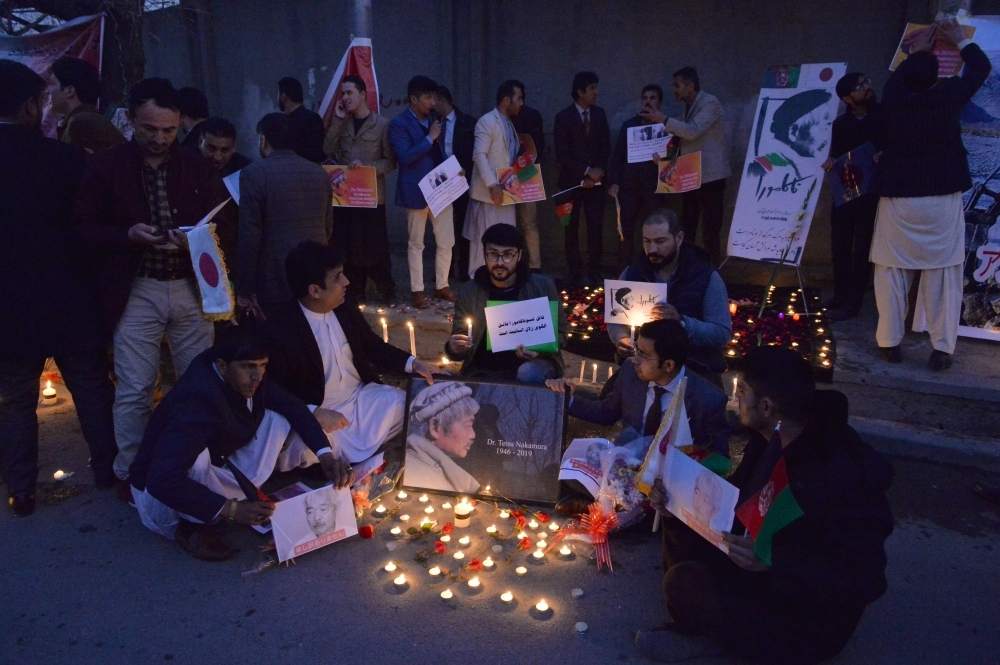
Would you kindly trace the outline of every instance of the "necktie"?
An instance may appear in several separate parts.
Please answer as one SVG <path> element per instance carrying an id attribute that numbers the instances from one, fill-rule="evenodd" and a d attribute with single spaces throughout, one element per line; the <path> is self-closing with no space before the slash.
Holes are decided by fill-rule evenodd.
<path id="1" fill-rule="evenodd" d="M 450 156 L 447 149 L 447 130 L 448 118 L 446 117 L 441 120 L 441 132 L 440 136 L 441 150 L 443 157 L 446 158 Z"/>
<path id="2" fill-rule="evenodd" d="M 654 399 L 647 413 L 644 425 L 643 436 L 652 436 L 656 434 L 663 416 L 662 397 L 666 393 L 666 389 L 662 387 L 654 387 Z"/>
<path id="3" fill-rule="evenodd" d="M 585 136 L 589 137 L 590 133 L 590 126 L 589 109 L 583 111 L 583 124 L 584 132 Z"/>

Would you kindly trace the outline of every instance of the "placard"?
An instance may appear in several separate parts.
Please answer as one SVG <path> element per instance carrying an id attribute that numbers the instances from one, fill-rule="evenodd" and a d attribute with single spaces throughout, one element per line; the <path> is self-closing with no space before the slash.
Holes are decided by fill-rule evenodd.
<path id="1" fill-rule="evenodd" d="M 556 340 L 556 336 L 548 298 L 541 297 L 485 308 L 484 312 L 487 320 L 487 330 L 490 337 L 493 352 L 512 350 L 521 345 L 528 347 L 536 345 L 552 343 Z"/>
<path id="2" fill-rule="evenodd" d="M 580 483 L 594 497 L 598 496 L 603 477 L 602 464 L 602 455 L 616 446 L 604 438 L 579 438 L 573 440 L 566 449 L 561 462 L 559 474 L 559 481 L 574 480 Z"/>
<path id="3" fill-rule="evenodd" d="M 840 101 L 835 92 L 836 83 L 846 72 L 846 63 L 826 63 L 770 68 L 765 75 L 766 87 L 762 88 L 757 105 L 727 246 L 727 255 L 769 262 L 781 261 L 792 266 L 799 266 L 820 191 L 821 180 L 825 176 L 822 166 L 829 153 L 833 122 L 839 109 Z"/>
<path id="4" fill-rule="evenodd" d="M 672 160 L 664 159 L 659 163 L 656 193 L 682 193 L 696 190 L 700 188 L 702 183 L 701 151 L 682 155 Z"/>
<path id="5" fill-rule="evenodd" d="M 322 488 L 277 502 L 271 520 L 278 558 L 282 562 L 358 534 L 358 530 L 350 490 L 346 488 L 337 489 L 330 485 Z"/>
<path id="6" fill-rule="evenodd" d="M 529 351 L 536 351 L 546 353 L 555 353 L 559 351 L 559 344 L 557 339 L 545 344 L 533 345 L 526 347 Z M 558 302 L 549 301 L 550 311 L 551 317 L 553 322 L 557 322 L 560 306 Z M 487 300 L 486 308 L 505 304 L 509 304 L 518 301 L 499 301 Z M 488 328 L 486 334 L 486 346 L 488 352 L 493 350 Z"/>
<path id="7" fill-rule="evenodd" d="M 876 150 L 872 143 L 868 142 L 846 153 L 833 162 L 831 169 L 827 174 L 827 179 L 830 184 L 832 197 L 834 206 L 839 206 L 856 199 L 868 192 L 874 175 Z"/>
<path id="8" fill-rule="evenodd" d="M 235 203 L 239 206 L 240 200 L 240 174 L 242 170 L 241 169 L 223 178 L 223 182 Z"/>
<path id="9" fill-rule="evenodd" d="M 446 160 L 432 169 L 430 173 L 419 181 L 419 186 L 428 204 L 432 215 L 436 217 L 448 206 L 470 189 L 466 177 L 462 174 L 462 169 L 456 157 L 453 155 Z"/>
<path id="10" fill-rule="evenodd" d="M 939 66 L 938 78 L 946 78 L 959 75 L 964 66 L 958 47 L 940 36 L 936 36 L 931 52 L 937 57 Z M 917 42 L 926 30 L 933 26 L 908 23 L 904 29 L 904 32 L 889 68 L 890 71 L 895 71 L 899 66 L 909 55 Z M 966 39 L 973 39 L 976 33 L 976 27 L 968 25 L 961 25 L 962 29 Z"/>
<path id="11" fill-rule="evenodd" d="M 631 127 L 627 129 L 626 140 L 628 163 L 637 163 L 651 161 L 654 154 L 662 154 L 666 151 L 667 145 L 673 135 L 667 132 L 662 122 L 650 125 Z"/>
<path id="12" fill-rule="evenodd" d="M 737 488 L 673 446 L 667 446 L 662 479 L 668 497 L 667 510 L 708 541 L 728 554 L 728 546 L 723 540 L 721 534 L 732 529 L 739 492 Z"/>
<path id="13" fill-rule="evenodd" d="M 333 207 L 354 207 L 375 208 L 378 204 L 377 179 L 375 167 L 361 166 L 352 168 L 341 165 L 324 165 L 323 168 L 327 171 L 333 192 L 332 203 Z"/>
<path id="14" fill-rule="evenodd" d="M 420 377 L 411 377 L 407 389 L 405 437 L 407 441 L 403 485 L 409 489 L 494 498 L 502 496 L 514 501 L 554 505 L 559 495 L 558 475 L 566 424 L 566 394 L 555 392 L 543 385 L 498 383 L 470 379 L 450 380 L 436 379 L 432 386 Z"/>
<path id="15" fill-rule="evenodd" d="M 497 170 L 497 179 L 503 191 L 503 205 L 509 205 L 546 200 L 546 196 L 541 171 L 537 166 L 532 165 L 518 172 L 514 167 L 504 167 Z"/>
<path id="16" fill-rule="evenodd" d="M 668 286 L 666 283 L 650 282 L 636 282 L 620 280 L 605 280 L 604 284 L 605 300 L 605 308 L 604 315 L 606 324 L 616 324 L 632 326 L 639 326 L 653 319 L 652 310 L 657 303 L 666 303 Z"/>

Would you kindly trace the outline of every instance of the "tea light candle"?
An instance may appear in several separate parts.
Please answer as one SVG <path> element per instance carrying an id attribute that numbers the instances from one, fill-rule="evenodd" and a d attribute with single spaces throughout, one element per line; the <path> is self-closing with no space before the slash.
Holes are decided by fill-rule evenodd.
<path id="1" fill-rule="evenodd" d="M 490 525 L 492 526 L 487 527 L 486 532 L 489 534 L 494 534 L 498 531 L 495 525 Z"/>
<path id="2" fill-rule="evenodd" d="M 388 572 L 392 572 L 396 570 L 397 566 L 391 561 L 385 565 L 384 570 Z"/>
<path id="3" fill-rule="evenodd" d="M 449 589 L 445 589 L 445 590 L 441 592 L 440 597 L 444 600 L 448 600 L 452 598 L 453 594 L 451 590 Z"/>
<path id="4" fill-rule="evenodd" d="M 491 557 L 487 557 L 482 561 L 484 568 L 491 568 L 495 565 Z"/>
<path id="5" fill-rule="evenodd" d="M 421 495 L 418 500 L 421 502 L 426 503 L 429 499 L 427 495 L 425 494 L 423 495 Z"/>
<path id="6" fill-rule="evenodd" d="M 428 572 L 431 576 L 438 576 L 442 573 L 440 568 L 435 566 L 429 569 Z"/>
<path id="7" fill-rule="evenodd" d="M 560 528 L 558 524 L 554 522 L 551 522 L 549 526 L 550 531 L 554 532 L 559 530 L 559 528 Z"/>
<path id="8" fill-rule="evenodd" d="M 536 604 L 535 609 L 541 612 L 546 612 L 550 609 L 548 605 L 544 599 L 542 599 Z"/>
<path id="9" fill-rule="evenodd" d="M 406 492 L 404 491 L 400 491 L 397 495 L 397 499 L 401 500 L 405 500 L 408 496 Z"/>
<path id="10" fill-rule="evenodd" d="M 56 391 L 52 386 L 51 379 L 46 384 L 46 388 L 42 390 L 43 402 L 45 404 L 54 404 L 57 400 L 57 395 Z"/>
<path id="11" fill-rule="evenodd" d="M 405 522 L 409 521 L 410 517 L 408 514 L 403 514 L 399 516 L 399 520 L 403 522 Z"/>
<path id="12" fill-rule="evenodd" d="M 444 502 L 446 503 L 442 504 L 442 509 L 447 510 L 452 508 L 452 504 L 448 503 L 450 502 Z"/>
<path id="13" fill-rule="evenodd" d="M 465 546 L 469 545 L 470 541 L 470 537 L 466 536 L 460 538 L 458 542 L 459 542 L 460 545 Z"/>
<path id="14" fill-rule="evenodd" d="M 575 627 L 577 633 L 582 634 L 586 633 L 588 629 L 588 625 L 583 622 L 576 622 Z"/>
<path id="15" fill-rule="evenodd" d="M 434 508 L 431 506 L 429 506 L 423 511 L 427 514 L 431 514 L 434 512 Z"/>
<path id="16" fill-rule="evenodd" d="M 443 535 L 438 539 L 442 542 L 447 543 L 451 541 L 450 535 Z"/>
<path id="17" fill-rule="evenodd" d="M 566 557 L 570 556 L 572 554 L 572 550 L 567 546 L 564 545 L 559 551 L 559 555 Z"/>
<path id="18" fill-rule="evenodd" d="M 509 517 L 509 511 L 505 510 L 501 510 L 498 516 L 502 519 L 508 519 Z"/>
<path id="19" fill-rule="evenodd" d="M 381 318 L 382 334 L 384 344 L 389 342 L 388 336 L 387 323 L 385 318 Z"/>
<path id="20" fill-rule="evenodd" d="M 526 567 L 520 566 L 515 569 L 515 573 L 519 576 L 521 576 L 525 575 L 528 571 Z"/>
<path id="21" fill-rule="evenodd" d="M 502 552 L 503 550 L 503 546 L 498 544 L 497 545 L 493 545 L 491 549 L 492 549 L 493 552 L 498 554 Z"/>
<path id="22" fill-rule="evenodd" d="M 384 505 L 380 504 L 376 507 L 375 511 L 380 514 L 381 514 L 385 513 L 387 509 Z"/>
<path id="23" fill-rule="evenodd" d="M 542 559 L 545 555 L 543 550 L 542 549 L 538 549 L 533 553 L 533 557 L 536 559 Z"/>
<path id="24" fill-rule="evenodd" d="M 535 520 L 531 520 L 528 524 L 529 528 L 533 529 L 537 529 L 539 525 Z"/>
<path id="25" fill-rule="evenodd" d="M 404 574 L 401 574 L 401 575 L 395 578 L 393 583 L 397 586 L 401 586 L 405 584 L 406 584 L 406 579 Z"/>
<path id="26" fill-rule="evenodd" d="M 583 596 L 584 595 L 584 591 L 580 588 L 574 588 L 571 592 L 572 596 L 575 598 L 579 598 Z"/>
<path id="27" fill-rule="evenodd" d="M 400 527 L 393 527 L 390 531 L 391 535 L 398 537 L 401 535 L 402 531 Z"/>
<path id="28" fill-rule="evenodd" d="M 468 586 L 471 588 L 478 588 L 480 585 L 480 581 L 478 577 L 472 577 L 468 582 Z"/>
<path id="29" fill-rule="evenodd" d="M 454 557 L 454 559 L 459 560 L 460 560 L 464 559 L 464 555 L 465 556 L 463 552 L 459 551 L 460 552 L 455 552 Z"/>
<path id="30" fill-rule="evenodd" d="M 398 548 L 398 542 L 387 542 L 386 544 L 385 542 L 386 549 L 391 552 Z"/>
<path id="31" fill-rule="evenodd" d="M 409 332 L 411 356 L 416 357 L 417 355 L 416 348 L 415 335 L 415 331 L 412 322 L 407 322 Z"/>
<path id="32" fill-rule="evenodd" d="M 513 599 L 513 594 L 509 591 L 508 591 L 501 594 L 500 599 L 504 602 L 508 603 L 512 601 Z"/>

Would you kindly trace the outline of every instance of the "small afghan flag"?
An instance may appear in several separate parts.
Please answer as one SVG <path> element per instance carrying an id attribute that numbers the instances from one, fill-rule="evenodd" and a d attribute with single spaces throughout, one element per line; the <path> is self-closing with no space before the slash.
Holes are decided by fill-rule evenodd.
<path id="1" fill-rule="evenodd" d="M 701 464 L 708 469 L 720 476 L 726 476 L 732 469 L 732 462 L 727 458 L 719 454 L 696 445 L 692 445 L 689 450 L 682 450 L 690 457 Z"/>
<path id="2" fill-rule="evenodd" d="M 569 227 L 570 219 L 573 208 L 573 201 L 569 200 L 564 203 L 557 205 L 556 210 L 559 221 L 563 227 Z"/>
<path id="3" fill-rule="evenodd" d="M 523 183 L 538 175 L 538 169 L 533 158 L 530 154 L 525 152 L 517 156 L 511 168 L 516 175 L 518 180 Z"/>
<path id="4" fill-rule="evenodd" d="M 789 483 L 785 461 L 782 456 L 775 466 L 768 481 L 763 488 L 736 509 L 735 514 L 746 527 L 753 540 L 755 554 L 768 566 L 772 565 L 772 542 L 774 534 L 789 524 L 802 517 L 804 513 L 792 494 Z"/>

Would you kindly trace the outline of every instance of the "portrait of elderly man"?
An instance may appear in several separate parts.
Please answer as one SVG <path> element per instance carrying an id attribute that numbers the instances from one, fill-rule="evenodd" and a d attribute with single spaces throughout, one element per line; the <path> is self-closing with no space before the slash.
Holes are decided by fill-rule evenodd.
<path id="1" fill-rule="evenodd" d="M 457 382 L 439 382 L 426 387 L 417 394 L 410 406 L 404 478 L 404 483 L 408 486 L 462 493 L 475 493 L 481 484 L 452 458 L 466 458 L 476 436 L 474 421 L 480 406 L 472 396 L 472 388 Z"/>
<path id="2" fill-rule="evenodd" d="M 304 506 L 307 522 L 313 535 L 317 538 L 334 533 L 337 529 L 338 502 L 333 487 L 326 487 L 318 491 L 307 494 L 304 499 Z M 307 537 L 303 541 L 297 544 L 303 544 L 313 538 Z"/>
<path id="3" fill-rule="evenodd" d="M 612 309 L 611 313 L 613 317 L 625 316 L 627 311 L 631 309 L 632 301 L 632 288 L 624 287 L 615 291 L 613 298 L 616 304 Z"/>
<path id="4" fill-rule="evenodd" d="M 804 91 L 788 98 L 775 111 L 770 128 L 775 139 L 790 146 L 801 157 L 811 157 L 824 156 L 829 143 L 832 125 L 837 109 L 831 110 L 825 107 L 832 97 L 831 92 L 816 89 Z"/>

